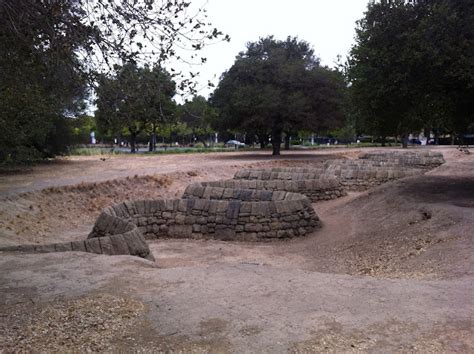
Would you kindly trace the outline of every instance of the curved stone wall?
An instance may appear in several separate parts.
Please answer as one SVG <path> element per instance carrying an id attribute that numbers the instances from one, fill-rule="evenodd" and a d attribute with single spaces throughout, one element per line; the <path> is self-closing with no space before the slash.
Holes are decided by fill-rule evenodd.
<path id="1" fill-rule="evenodd" d="M 381 167 L 398 169 L 403 168 L 416 168 L 414 167 L 401 165 L 398 161 L 392 160 L 381 160 L 359 159 L 334 159 L 332 160 L 328 160 L 323 163 L 324 168 L 328 169 L 327 168 L 331 166 L 352 166 L 366 168 L 374 168 Z"/>
<path id="2" fill-rule="evenodd" d="M 74 251 L 110 255 L 130 255 L 139 257 L 154 261 L 154 258 L 143 236 L 136 227 L 132 224 L 132 230 L 120 234 L 94 238 L 78 241 L 37 245 L 20 245 L 0 248 L 0 251 L 9 252 L 41 253 L 60 252 Z"/>
<path id="3" fill-rule="evenodd" d="M 203 186 L 219 187 L 235 189 L 269 190 L 272 191 L 285 191 L 303 194 L 309 198 L 313 202 L 338 198 L 347 194 L 344 190 L 339 180 L 335 178 L 321 178 L 317 179 L 310 179 L 294 181 L 295 180 L 280 180 L 276 179 L 270 180 L 252 180 L 238 179 L 199 183 Z"/>
<path id="4" fill-rule="evenodd" d="M 205 187 L 198 184 L 188 186 L 182 199 L 139 201 L 122 203 L 105 209 L 97 221 L 91 233 L 88 238 L 101 237 L 119 233 L 110 223 L 109 218 L 117 219 L 136 225 L 146 239 L 169 238 L 218 239 L 223 240 L 250 241 L 260 241 L 302 236 L 312 231 L 321 225 L 319 219 L 314 211 L 308 198 L 300 194 L 281 191 L 241 190 L 217 187 Z"/>
<path id="5" fill-rule="evenodd" d="M 320 226 L 320 221 L 312 207 L 310 199 L 314 201 L 336 198 L 346 193 L 341 189 L 362 189 L 394 179 L 423 173 L 424 169 L 436 167 L 444 162 L 442 154 L 429 152 L 395 152 L 375 152 L 364 154 L 360 160 L 331 160 L 311 168 L 284 168 L 241 170 L 235 174 L 234 180 L 200 183 L 188 186 L 181 199 L 150 200 L 127 202 L 108 207 L 100 214 L 87 240 L 43 245 L 22 245 L 0 248 L 0 251 L 33 252 L 52 252 L 79 251 L 111 255 L 131 255 L 154 260 L 145 239 L 168 238 L 203 238 L 246 241 L 259 241 L 302 236 Z"/>
<path id="6" fill-rule="evenodd" d="M 442 154 L 443 153 L 428 151 L 377 151 L 373 152 L 368 152 L 358 157 L 363 160 L 382 161 L 391 162 L 406 166 L 432 169 L 446 162 Z"/>
<path id="7" fill-rule="evenodd" d="M 269 181 L 274 180 L 296 181 L 313 180 L 318 180 L 330 178 L 336 178 L 344 189 L 349 190 L 363 190 L 376 185 L 392 180 L 419 174 L 423 172 L 421 169 L 407 168 L 403 166 L 392 164 L 384 165 L 377 162 L 373 163 L 357 162 L 361 160 L 353 160 L 350 162 L 333 162 L 324 167 L 308 168 L 286 168 L 250 170 L 241 170 L 236 173 L 234 179 L 261 180 Z"/>
<path id="8" fill-rule="evenodd" d="M 349 165 L 332 164 L 327 167 L 325 174 L 339 178 L 343 186 L 348 190 L 363 190 L 393 180 L 397 179 L 421 174 L 423 171 L 419 169 L 409 169 L 398 166 L 371 166 L 355 164 Z"/>
<path id="9" fill-rule="evenodd" d="M 269 169 L 243 169 L 236 172 L 233 179 L 254 180 L 279 180 L 296 181 L 313 180 L 323 178 L 328 178 L 324 174 L 324 168 L 274 168 Z"/>

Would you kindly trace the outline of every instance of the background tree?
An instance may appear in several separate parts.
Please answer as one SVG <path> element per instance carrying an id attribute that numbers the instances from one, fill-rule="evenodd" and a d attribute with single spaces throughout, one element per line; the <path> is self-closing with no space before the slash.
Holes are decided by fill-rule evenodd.
<path id="1" fill-rule="evenodd" d="M 472 101 L 467 98 L 473 96 L 473 34 L 472 23 L 474 19 L 472 2 L 464 0 L 447 1 L 443 0 L 393 1 L 370 2 L 363 19 L 359 21 L 356 30 L 356 45 L 352 48 L 348 66 L 348 77 L 351 84 L 350 92 L 359 125 L 366 131 L 384 138 L 389 135 L 401 135 L 405 148 L 409 133 L 427 127 L 438 130 L 442 127 L 452 132 L 461 132 L 473 118 Z"/>
<path id="2" fill-rule="evenodd" d="M 195 139 L 203 143 L 206 148 L 208 146 L 207 142 L 214 133 L 214 131 L 211 127 L 211 123 L 215 120 L 216 113 L 214 108 L 210 106 L 207 100 L 201 96 L 196 96 L 191 100 L 186 102 L 179 107 L 179 120 L 187 125 L 187 127 L 191 129 L 192 134 Z"/>
<path id="3" fill-rule="evenodd" d="M 85 77 L 76 68 L 81 66 L 74 54 L 82 43 L 65 45 L 63 39 L 72 32 L 72 28 L 63 25 L 71 19 L 69 12 L 55 13 L 50 5 L 39 14 L 21 13 L 14 16 L 7 11 L 12 6 L 23 9 L 25 3 L 4 1 L 0 5 L 0 45 L 2 52 L 0 59 L 0 128 L 3 132 L 0 139 L 0 162 L 25 162 L 66 152 L 71 131 L 68 126 L 68 118 L 80 112 L 84 108 L 83 99 L 86 93 Z M 58 29 L 56 34 L 40 30 L 43 23 Z M 61 65 L 65 62 L 71 63 L 71 65 Z M 60 3 L 57 8 L 62 9 Z"/>
<path id="4" fill-rule="evenodd" d="M 261 136 L 263 142 L 265 136 L 271 135 L 273 155 L 279 155 L 283 132 L 289 133 L 301 129 L 316 129 L 337 124 L 342 117 L 340 106 L 344 84 L 341 76 L 327 68 L 321 67 L 309 44 L 296 38 L 289 37 L 284 41 L 276 40 L 271 36 L 252 43 L 248 43 L 246 51 L 239 54 L 233 66 L 224 73 L 218 86 L 212 96 L 212 103 L 220 109 L 220 125 L 230 129 L 238 129 L 254 132 Z"/>
<path id="5" fill-rule="evenodd" d="M 0 45 L 2 49 L 0 60 L 0 127 L 5 133 L 0 138 L 0 161 L 14 161 L 49 156 L 64 151 L 69 142 L 64 131 L 71 119 L 78 116 L 84 107 L 84 99 L 88 93 L 86 82 L 92 90 L 101 74 L 113 73 L 114 65 L 131 62 L 156 64 L 161 67 L 169 66 L 172 58 L 196 64 L 207 60 L 198 53 L 208 43 L 229 38 L 210 25 L 203 8 L 193 13 L 190 9 L 190 3 L 184 0 L 162 1 L 136 0 L 132 1 L 86 0 L 2 0 L 0 4 Z M 174 70 L 172 79 L 177 82 L 177 88 L 191 93 L 195 91 L 197 72 L 187 74 Z"/>
<path id="6" fill-rule="evenodd" d="M 174 93 L 174 83 L 168 74 L 158 67 L 151 69 L 147 66 L 142 68 L 133 63 L 117 68 L 117 73 L 111 77 L 105 76 L 100 79 L 97 91 L 97 110 L 96 115 L 98 127 L 103 131 L 110 130 L 117 133 L 125 129 L 129 135 L 132 153 L 136 152 L 136 139 L 141 132 L 151 125 L 153 135 L 149 145 L 153 145 L 155 141 L 153 137 L 159 124 L 169 122 L 173 117 L 175 106 L 173 99 Z"/>
<path id="7" fill-rule="evenodd" d="M 72 140 L 73 144 L 86 144 L 90 143 L 91 139 L 90 133 L 94 131 L 97 141 L 99 141 L 104 137 L 98 134 L 97 129 L 96 120 L 94 116 L 86 115 L 85 114 L 80 116 L 76 119 L 72 120 L 72 133 L 73 137 Z"/>

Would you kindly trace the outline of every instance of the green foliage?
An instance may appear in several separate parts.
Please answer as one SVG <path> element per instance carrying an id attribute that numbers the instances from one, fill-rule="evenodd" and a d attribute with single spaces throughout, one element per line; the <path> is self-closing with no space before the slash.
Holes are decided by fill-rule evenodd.
<path id="1" fill-rule="evenodd" d="M 2 132 L 0 139 L 0 162 L 15 163 L 30 162 L 65 152 L 70 134 L 69 122 L 71 117 L 82 110 L 85 91 L 85 77 L 75 69 L 78 64 L 74 51 L 78 48 L 77 44 L 65 46 L 64 38 L 71 30 L 63 23 L 70 20 L 70 14 L 61 12 L 54 16 L 52 6 L 45 4 L 42 12 L 38 13 L 25 12 L 15 17 L 9 17 L 7 10 L 13 7 L 23 9 L 26 3 L 6 1 L 1 3 L 0 20 L 0 45 L 2 52 L 0 59 L 0 128 Z M 50 16 L 46 19 L 50 26 L 62 27 L 61 35 L 41 30 L 39 23 L 46 21 L 42 16 Z M 66 4 L 58 3 L 57 8 L 62 11 Z"/>
<path id="2" fill-rule="evenodd" d="M 86 144 L 90 143 L 90 135 L 93 131 L 97 140 L 101 140 L 101 136 L 97 132 L 97 126 L 96 121 L 94 116 L 82 115 L 77 118 L 71 120 L 72 132 L 72 139 L 71 144 Z"/>
<path id="3" fill-rule="evenodd" d="M 90 89 L 95 86 L 100 73 L 109 74 L 121 63 L 150 63 L 161 68 L 173 58 L 196 64 L 205 62 L 205 58 L 197 54 L 206 44 L 221 40 L 230 40 L 222 32 L 211 26 L 204 11 L 200 8 L 195 14 L 188 9 L 190 4 L 187 0 L 165 1 L 133 0 L 133 4 L 126 1 L 94 0 L 63 0 L 59 1 L 17 0 L 2 0 L 0 4 L 0 45 L 2 52 L 0 58 L 0 127 L 3 133 L 0 139 L 0 162 L 14 162 L 29 161 L 65 152 L 67 145 L 73 143 L 76 138 L 82 140 L 84 134 L 71 118 L 77 117 L 83 109 L 87 83 Z M 178 82 L 179 89 L 195 92 L 196 82 L 196 73 L 185 74 L 174 71 L 171 79 Z M 153 131 L 153 126 L 142 128 Z"/>
<path id="4" fill-rule="evenodd" d="M 168 73 L 159 67 L 150 68 L 146 66 L 141 68 L 132 62 L 121 67 L 117 67 L 116 75 L 112 77 L 102 76 L 99 81 L 99 85 L 97 89 L 97 107 L 96 118 L 99 129 L 103 132 L 112 132 L 118 135 L 124 131 L 130 138 L 132 152 L 136 151 L 136 139 L 140 133 L 147 129 L 154 134 L 159 124 L 170 123 L 174 118 L 175 104 L 172 98 L 175 93 L 175 84 Z"/>
<path id="5" fill-rule="evenodd" d="M 207 100 L 201 96 L 195 96 L 191 101 L 187 101 L 182 105 L 178 107 L 178 117 L 179 121 L 184 123 L 189 129 L 191 134 L 205 146 L 203 147 L 207 147 L 206 141 L 214 131 L 211 126 L 217 117 L 216 109 L 210 106 Z"/>
<path id="6" fill-rule="evenodd" d="M 404 135 L 423 128 L 442 129 L 458 133 L 465 130 L 468 124 L 474 120 L 472 100 L 474 96 L 473 33 L 474 14 L 472 2 L 467 0 L 393 1 L 382 0 L 370 3 L 363 19 L 358 22 L 356 44 L 352 49 L 348 67 L 348 78 L 350 82 L 351 104 L 354 108 L 354 116 L 358 124 L 365 132 L 384 137 L 390 135 Z"/>
<path id="7" fill-rule="evenodd" d="M 122 153 L 111 148 L 102 148 L 80 147 L 75 147 L 71 149 L 70 148 L 69 155 L 78 156 L 87 156 L 106 155 L 114 155 Z"/>
<path id="8" fill-rule="evenodd" d="M 98 73 L 108 73 L 113 72 L 117 64 L 136 62 L 142 65 L 151 63 L 163 66 L 173 58 L 193 64 L 203 63 L 207 59 L 198 53 L 208 44 L 223 40 L 230 41 L 229 37 L 211 25 L 204 9 L 200 8 L 194 12 L 189 9 L 189 0 L 159 1 L 142 0 L 126 1 L 96 0 L 63 0 L 59 1 L 17 0 L 3 0 L 0 4 L 0 15 L 3 29 L 12 36 L 14 47 L 20 42 L 30 42 L 38 52 L 49 51 L 52 47 L 60 57 L 60 65 L 87 75 L 94 82 Z M 177 71 L 173 77 L 179 84 L 180 89 L 195 92 L 197 72 L 191 72 L 187 75 Z"/>
<path id="9" fill-rule="evenodd" d="M 331 135 L 338 140 L 343 141 L 353 141 L 356 134 L 355 129 L 350 125 L 346 125 L 338 129 L 331 131 Z"/>
<path id="10" fill-rule="evenodd" d="M 220 120 L 213 122 L 216 129 L 236 129 L 258 136 L 263 143 L 271 135 L 274 154 L 279 154 L 282 133 L 303 129 L 315 130 L 337 125 L 342 116 L 340 107 L 344 85 L 342 78 L 338 73 L 319 65 L 319 60 L 314 55 L 313 51 L 307 42 L 289 37 L 284 41 L 276 40 L 271 36 L 254 43 L 248 43 L 246 51 L 239 54 L 233 66 L 224 73 L 218 86 L 212 97 L 212 102 L 220 110 Z"/>

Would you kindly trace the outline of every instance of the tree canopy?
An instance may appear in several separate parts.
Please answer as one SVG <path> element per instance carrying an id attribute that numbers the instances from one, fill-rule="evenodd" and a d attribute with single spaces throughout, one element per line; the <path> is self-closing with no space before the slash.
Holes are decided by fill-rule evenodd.
<path id="1" fill-rule="evenodd" d="M 216 120 L 216 113 L 214 108 L 210 106 L 207 99 L 202 96 L 196 96 L 191 100 L 187 101 L 178 107 L 178 118 L 180 122 L 185 123 L 187 127 L 191 130 L 193 137 L 201 142 L 206 146 L 208 146 L 206 142 L 210 136 L 214 134 L 214 131 L 210 125 Z"/>
<path id="2" fill-rule="evenodd" d="M 97 109 L 96 116 L 99 129 L 112 131 L 118 135 L 125 129 L 130 138 L 131 152 L 136 152 L 136 138 L 139 133 L 147 129 L 151 129 L 151 135 L 155 134 L 159 123 L 170 123 L 174 116 L 176 107 L 172 98 L 175 94 L 175 84 L 170 75 L 158 66 L 151 68 L 147 66 L 139 67 L 133 62 L 118 68 L 115 76 L 104 76 L 100 78 L 97 90 Z M 152 137 L 151 145 L 155 142 Z"/>
<path id="3" fill-rule="evenodd" d="M 409 132 L 423 129 L 444 130 L 453 133 L 460 133 L 466 130 L 468 125 L 474 121 L 472 97 L 474 97 L 474 56 L 473 29 L 474 15 L 472 2 L 467 0 L 425 0 L 411 1 L 395 0 L 391 1 L 383 0 L 370 3 L 363 19 L 359 21 L 356 30 L 356 45 L 352 48 L 348 64 L 348 76 L 351 86 L 352 103 L 359 119 L 359 126 L 370 133 L 382 136 L 395 135 L 407 136 Z"/>
<path id="4" fill-rule="evenodd" d="M 271 136 L 274 155 L 279 155 L 283 132 L 289 132 L 299 129 L 326 129 L 339 123 L 342 118 L 340 107 L 344 88 L 344 83 L 340 74 L 325 67 L 320 66 L 319 59 L 315 57 L 313 50 L 307 42 L 290 37 L 283 41 L 277 40 L 271 36 L 248 44 L 246 51 L 240 53 L 232 67 L 222 75 L 221 80 L 211 98 L 212 104 L 219 108 L 220 120 L 215 123 L 216 128 L 236 129 L 257 135 L 261 142 Z"/>
<path id="5" fill-rule="evenodd" d="M 64 129 L 72 118 L 78 116 L 85 107 L 85 98 L 105 74 L 114 75 L 115 66 L 130 63 L 163 67 L 167 66 L 177 89 L 192 93 L 196 91 L 196 72 L 183 73 L 170 67 L 170 60 L 175 59 L 195 64 L 205 62 L 206 58 L 198 54 L 207 43 L 230 39 L 210 24 L 203 8 L 190 11 L 190 2 L 185 0 L 165 1 L 136 0 L 130 1 L 90 0 L 60 0 L 56 1 L 38 0 L 2 0 L 0 4 L 0 45 L 2 52 L 0 59 L 0 128 L 7 133 L 0 138 L 0 160 L 26 160 L 38 157 L 52 156 L 64 150 L 68 142 L 65 138 Z"/>

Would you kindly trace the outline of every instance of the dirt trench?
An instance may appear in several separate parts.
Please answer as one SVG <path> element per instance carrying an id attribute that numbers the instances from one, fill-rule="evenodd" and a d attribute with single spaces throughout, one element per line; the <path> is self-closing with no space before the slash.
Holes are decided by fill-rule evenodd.
<path id="1" fill-rule="evenodd" d="M 313 205 L 323 222 L 322 229 L 303 239 L 261 244 L 211 241 L 159 240 L 149 244 L 158 263 L 123 256 L 111 257 L 77 253 L 32 255 L 2 254 L 0 258 L 0 315 L 2 319 L 0 346 L 6 350 L 149 350 L 205 352 L 264 352 L 377 351 L 472 352 L 474 305 L 472 299 L 474 200 L 474 160 L 448 149 L 443 150 L 447 163 L 426 175 L 395 181 L 361 193 L 351 193 L 346 197 Z M 228 178 L 239 168 L 257 166 L 300 166 L 323 161 L 329 156 L 315 153 L 276 161 L 246 155 L 200 158 L 193 164 L 186 162 L 189 172 L 130 176 L 113 181 L 69 187 L 54 187 L 47 192 L 35 190 L 5 197 L 0 208 L 2 242 L 45 242 L 75 239 L 84 235 L 102 207 L 125 198 L 176 196 L 189 182 Z M 179 158 L 162 161 L 162 171 L 170 171 L 180 164 Z M 342 156 L 356 157 L 358 151 L 348 150 Z M 64 330 L 58 336 L 58 323 Z"/>

